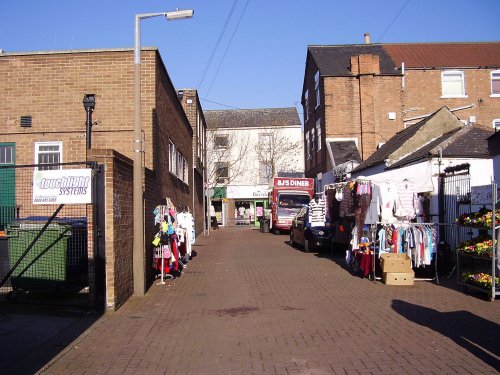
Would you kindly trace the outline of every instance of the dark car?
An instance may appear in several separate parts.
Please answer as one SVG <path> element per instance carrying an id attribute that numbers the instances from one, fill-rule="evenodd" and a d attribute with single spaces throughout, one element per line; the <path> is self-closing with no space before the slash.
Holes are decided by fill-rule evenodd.
<path id="1" fill-rule="evenodd" d="M 332 230 L 326 222 L 324 226 L 311 226 L 308 215 L 309 207 L 305 206 L 300 209 L 300 210 L 293 219 L 290 229 L 290 244 L 295 247 L 296 245 L 302 246 L 305 252 L 311 251 L 312 249 L 331 250 L 332 242 Z"/>

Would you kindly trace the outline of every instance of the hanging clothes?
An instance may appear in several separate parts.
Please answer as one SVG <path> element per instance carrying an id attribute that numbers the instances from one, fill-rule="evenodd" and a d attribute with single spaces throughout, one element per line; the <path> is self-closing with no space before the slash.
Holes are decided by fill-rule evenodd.
<path id="1" fill-rule="evenodd" d="M 318 226 L 325 226 L 326 216 L 326 202 L 324 197 L 312 199 L 309 203 L 308 208 L 309 206 L 308 218 L 309 222 L 313 227 Z"/>

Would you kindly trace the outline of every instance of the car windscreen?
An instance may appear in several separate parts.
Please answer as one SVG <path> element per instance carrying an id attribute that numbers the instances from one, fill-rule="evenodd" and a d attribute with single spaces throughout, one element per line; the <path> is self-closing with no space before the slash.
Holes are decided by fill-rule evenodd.
<path id="1" fill-rule="evenodd" d="M 309 195 L 298 194 L 288 193 L 283 193 L 278 195 L 278 205 L 279 207 L 290 208 L 300 208 L 306 205 L 308 205 L 311 199 Z"/>

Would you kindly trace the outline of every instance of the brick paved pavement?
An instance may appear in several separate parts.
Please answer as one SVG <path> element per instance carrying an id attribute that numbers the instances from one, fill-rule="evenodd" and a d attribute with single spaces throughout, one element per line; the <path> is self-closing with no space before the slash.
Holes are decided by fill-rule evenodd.
<path id="1" fill-rule="evenodd" d="M 235 228 L 219 230 L 199 239 L 195 248 L 198 254 L 190 263 L 181 277 L 164 285 L 154 285 L 144 298 L 133 298 L 116 312 L 105 315 L 42 370 L 43 374 L 314 374 L 493 374 L 500 372 L 500 301 L 491 302 L 430 282 L 417 282 L 413 287 L 396 287 L 355 277 L 342 268 L 340 258 L 336 261 L 294 249 L 287 244 L 288 236 L 279 236 L 248 229 Z"/>

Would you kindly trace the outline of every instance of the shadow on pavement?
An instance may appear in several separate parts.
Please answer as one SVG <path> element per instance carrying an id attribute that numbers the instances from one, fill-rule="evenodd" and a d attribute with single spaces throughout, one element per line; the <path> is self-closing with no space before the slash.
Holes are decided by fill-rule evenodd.
<path id="1" fill-rule="evenodd" d="M 0 373 L 7 374 L 34 374 L 60 353 L 99 319 L 100 315 L 94 312 L 59 310 L 39 308 L 32 306 L 2 305 L 0 307 Z"/>
<path id="2" fill-rule="evenodd" d="M 496 371 L 500 371 L 500 326 L 497 324 L 467 311 L 440 312 L 433 309 L 399 300 L 393 300 L 392 307 L 395 311 L 407 319 L 420 325 L 431 329 L 449 338 L 485 363 L 496 369 Z"/>

